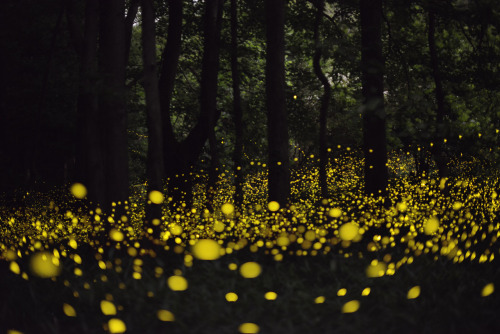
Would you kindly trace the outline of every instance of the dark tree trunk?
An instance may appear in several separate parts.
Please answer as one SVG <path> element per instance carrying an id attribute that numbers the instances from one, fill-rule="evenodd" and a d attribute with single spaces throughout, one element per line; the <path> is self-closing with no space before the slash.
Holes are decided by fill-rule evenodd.
<path id="1" fill-rule="evenodd" d="M 184 167 L 185 161 L 184 157 L 187 153 L 181 151 L 180 144 L 176 141 L 170 117 L 171 113 L 170 108 L 174 87 L 175 80 L 181 48 L 182 27 L 183 11 L 182 0 L 169 0 L 169 20 L 167 41 L 163 52 L 159 82 L 160 98 L 160 102 L 162 117 L 164 160 L 165 175 L 167 178 L 169 196 L 173 198 L 177 204 L 183 197 L 182 193 L 184 188 L 190 188 L 190 184 L 186 185 L 184 181 L 187 181 L 183 174 L 185 170 L 189 169 L 189 166 Z"/>
<path id="2" fill-rule="evenodd" d="M 160 91 L 171 95 L 162 97 L 161 105 L 163 111 L 165 146 L 164 144 L 165 160 L 165 169 L 168 180 L 168 191 L 175 204 L 185 203 L 188 208 L 192 205 L 193 196 L 192 192 L 193 178 L 191 168 L 198 158 L 209 135 L 209 129 L 217 120 L 219 115 L 216 109 L 217 85 L 217 79 L 219 63 L 220 35 L 223 0 L 207 0 L 205 4 L 204 25 L 204 50 L 202 64 L 200 103 L 200 115 L 195 126 L 183 142 L 178 143 L 175 139 L 170 119 L 170 103 L 174 77 L 178 59 L 177 47 L 180 47 L 179 29 L 181 28 L 178 21 L 172 29 L 172 44 L 173 51 L 169 51 L 170 36 L 164 53 L 162 73 L 160 80 Z M 171 3 L 171 10 L 175 1 Z M 168 14 L 173 18 L 173 13 Z M 180 9 L 175 6 L 176 11 Z M 171 29 L 169 24 L 169 34 Z M 175 66 L 170 63 L 174 62 Z"/>
<path id="3" fill-rule="evenodd" d="M 126 52 L 125 29 L 125 11 L 124 0 L 109 0 L 100 2 L 100 34 L 99 47 L 101 84 L 99 106 L 100 112 L 105 118 L 105 152 L 106 198 L 106 206 L 115 203 L 118 208 L 123 207 L 128 198 L 128 173 L 127 118 L 125 103 L 126 94 L 125 89 L 125 56 Z M 125 212 L 120 209 L 115 214 L 119 216 Z"/>
<path id="4" fill-rule="evenodd" d="M 132 34 L 134 22 L 137 15 L 140 0 L 131 0 L 127 11 L 127 15 L 125 19 L 125 44 L 126 42 L 125 51 L 125 60 L 126 64 L 128 63 L 131 45 Z"/>
<path id="5" fill-rule="evenodd" d="M 382 7 L 382 0 L 360 0 L 361 47 L 362 48 L 361 57 L 362 84 L 363 102 L 363 148 L 365 159 L 365 193 L 381 196 L 387 196 L 388 177 L 387 162 L 386 132 L 384 104 L 383 85 L 384 61 L 382 51 L 381 29 Z"/>
<path id="6" fill-rule="evenodd" d="M 148 137 L 147 172 L 148 188 L 148 194 L 154 191 L 162 192 L 163 188 L 163 157 L 162 126 L 156 63 L 155 19 L 153 4 L 153 0 L 141 0 L 142 12 L 142 41 L 143 55 L 144 77 L 143 85 L 145 90 L 146 102 Z M 146 208 L 146 221 L 153 229 L 155 238 L 159 238 L 159 226 L 152 224 L 154 219 L 161 219 L 161 204 L 156 204 L 148 201 Z"/>
<path id="7" fill-rule="evenodd" d="M 240 79 L 238 65 L 238 46 L 237 37 L 238 27 L 237 4 L 237 0 L 231 0 L 230 14 L 231 26 L 231 69 L 232 79 L 233 101 L 233 117 L 235 128 L 235 143 L 233 157 L 235 184 L 234 202 L 237 206 L 241 206 L 243 202 L 243 179 L 242 166 L 243 144 L 243 116 L 241 100 Z"/>
<path id="8" fill-rule="evenodd" d="M 104 170 L 103 133 L 105 129 L 102 125 L 104 118 L 99 114 L 97 83 L 97 57 L 99 26 L 99 0 L 87 0 L 85 10 L 85 23 L 82 37 L 71 1 L 68 4 L 67 19 L 71 36 L 80 59 L 79 94 L 78 93 L 77 112 L 78 135 L 77 142 L 76 181 L 83 183 L 87 188 L 88 192 L 87 199 L 94 205 L 103 206 L 106 199 L 106 194 Z"/>
<path id="9" fill-rule="evenodd" d="M 448 175 L 447 162 L 443 152 L 444 126 L 444 118 L 446 114 L 444 93 L 441 76 L 439 69 L 439 62 L 435 40 L 436 20 L 434 11 L 431 4 L 431 6 L 428 11 L 428 40 L 431 64 L 432 73 L 435 84 L 435 94 L 437 106 L 436 119 L 436 128 L 434 136 L 434 145 L 432 148 L 432 152 L 438 168 L 438 173 L 439 177 L 445 177 Z"/>
<path id="10" fill-rule="evenodd" d="M 208 131 L 208 137 L 210 146 L 211 160 L 209 171 L 208 194 L 208 205 L 213 208 L 213 199 L 214 201 L 216 183 L 218 176 L 218 166 L 219 162 L 216 142 L 215 127 L 216 122 L 217 82 L 219 62 L 220 36 L 222 16 L 222 0 L 213 0 L 206 5 L 204 28 L 204 52 L 202 62 L 202 68 L 200 94 L 200 106 L 201 112 L 200 119 L 206 117 L 208 125 L 204 131 Z"/>
<path id="11" fill-rule="evenodd" d="M 327 155 L 327 116 L 329 104 L 331 97 L 331 88 L 327 78 L 322 71 L 320 63 L 322 51 L 322 48 L 320 40 L 320 34 L 319 30 L 322 20 L 324 8 L 324 0 L 318 0 L 316 18 L 314 29 L 315 52 L 313 59 L 313 65 L 315 74 L 322 84 L 323 86 L 323 95 L 321 101 L 319 121 L 320 128 L 319 135 L 319 181 L 322 198 L 329 198 L 328 190 L 327 173 L 326 169 L 328 160 Z"/>
<path id="12" fill-rule="evenodd" d="M 282 206 L 287 204 L 290 193 L 290 179 L 288 149 L 288 137 L 287 116 L 285 104 L 285 69 L 284 65 L 285 53 L 284 27 L 285 21 L 285 0 L 265 1 L 266 21 L 266 66 L 265 70 L 266 80 L 266 100 L 267 116 L 268 146 L 268 166 L 269 170 L 268 179 L 269 188 L 268 197 L 269 201 L 277 201 Z"/>

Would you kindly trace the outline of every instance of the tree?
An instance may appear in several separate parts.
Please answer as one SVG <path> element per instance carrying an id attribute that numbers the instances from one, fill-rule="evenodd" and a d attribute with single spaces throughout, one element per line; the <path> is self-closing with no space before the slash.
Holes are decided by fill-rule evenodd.
<path id="1" fill-rule="evenodd" d="M 175 204 L 185 203 L 188 208 L 192 203 L 192 191 L 193 177 L 191 168 L 198 158 L 209 135 L 210 127 L 214 125 L 219 113 L 216 107 L 218 70 L 219 64 L 220 36 L 222 16 L 222 8 L 223 0 L 208 0 L 205 4 L 203 39 L 203 50 L 202 69 L 200 87 L 200 112 L 197 123 L 184 140 L 180 142 L 176 141 L 170 117 L 170 105 L 177 64 L 180 51 L 180 40 L 182 21 L 178 19 L 182 12 L 180 0 L 170 0 L 170 13 L 169 34 L 163 57 L 161 74 L 159 83 L 161 95 L 166 94 L 161 101 L 164 136 L 164 156 L 166 176 L 168 181 L 168 191 Z"/>
<path id="2" fill-rule="evenodd" d="M 443 141 L 445 137 L 443 136 L 444 126 L 444 120 L 446 115 L 445 100 L 445 96 L 440 72 L 435 39 L 436 19 L 434 9 L 432 3 L 431 3 L 428 9 L 428 41 L 430 57 L 430 65 L 435 86 L 434 90 L 435 94 L 437 108 L 436 111 L 436 126 L 435 130 L 433 148 L 432 152 L 438 168 L 438 174 L 440 177 L 444 177 L 448 174 L 446 161 L 443 150 Z"/>
<path id="3" fill-rule="evenodd" d="M 104 167 L 103 132 L 105 128 L 102 124 L 104 120 L 100 117 L 98 101 L 97 80 L 98 75 L 97 58 L 99 27 L 99 0 L 88 0 L 85 4 L 85 16 L 83 36 L 81 34 L 73 2 L 69 2 L 67 10 L 67 19 L 74 46 L 80 58 L 79 83 L 79 90 L 77 106 L 77 126 L 78 130 L 77 149 L 77 168 L 76 181 L 83 183 L 88 189 L 88 199 L 96 205 L 103 206 L 106 201 L 105 172 Z"/>
<path id="4" fill-rule="evenodd" d="M 238 44 L 237 40 L 238 34 L 238 25 L 237 0 L 231 0 L 230 6 L 231 42 L 231 70 L 232 80 L 233 102 L 233 116 L 235 128 L 235 140 L 233 158 L 234 169 L 233 170 L 235 178 L 235 190 L 234 201 L 237 205 L 241 205 L 243 202 L 243 176 L 242 165 L 243 143 L 243 121 L 240 84 L 240 75 L 238 67 Z"/>
<path id="5" fill-rule="evenodd" d="M 363 149 L 365 160 L 365 192 L 368 194 L 386 196 L 387 192 L 388 179 L 386 138 L 383 79 L 384 69 L 384 61 L 382 53 L 381 25 L 382 13 L 382 0 L 360 0 L 361 51 L 362 92 L 363 96 Z"/>
<path id="6" fill-rule="evenodd" d="M 269 188 L 268 197 L 269 201 L 276 201 L 282 206 L 287 204 L 290 193 L 290 178 L 288 148 L 288 136 L 287 115 L 285 105 L 285 40 L 284 36 L 285 16 L 285 0 L 275 0 L 273 1 L 265 1 L 266 35 L 266 62 L 265 73 L 267 120 L 268 144 L 268 184 Z"/>
<path id="7" fill-rule="evenodd" d="M 125 0 L 110 0 L 100 2 L 100 11 L 99 60 L 99 71 L 101 79 L 101 87 L 99 97 L 99 108 L 105 119 L 105 144 L 104 148 L 105 158 L 106 207 L 112 203 L 122 207 L 128 199 L 129 184 L 128 179 L 127 119 L 127 114 L 125 106 L 126 91 L 125 86 L 126 51 L 125 30 Z"/>
<path id="8" fill-rule="evenodd" d="M 125 71 L 130 43 L 127 39 L 131 37 L 126 32 L 132 26 L 136 12 L 136 2 L 132 1 L 127 17 L 125 17 L 125 0 L 115 0 L 103 2 L 88 0 L 85 4 L 85 15 L 83 33 L 79 22 L 78 11 L 73 2 L 68 3 L 66 18 L 75 49 L 80 58 L 80 69 L 77 125 L 79 132 L 77 147 L 77 165 L 79 169 L 76 180 L 84 183 L 88 189 L 88 199 L 95 205 L 100 206 L 108 211 L 113 211 L 112 204 L 124 206 L 128 198 L 128 168 L 127 125 Z M 122 215 L 125 211 L 121 209 L 115 215 Z"/>
<path id="9" fill-rule="evenodd" d="M 159 192 L 163 192 L 163 141 L 160 102 L 156 63 L 155 16 L 152 0 L 141 0 L 142 16 L 142 36 L 143 64 L 144 78 L 143 83 L 146 99 L 146 104 L 148 135 L 147 178 L 148 180 L 148 195 L 154 191 Z M 147 202 L 146 217 L 147 222 L 151 224 L 154 219 L 161 219 L 161 203 Z M 154 237 L 159 238 L 159 232 L 157 228 L 153 228 L 155 232 Z M 155 223 L 151 225 L 155 227 Z"/>
<path id="10" fill-rule="evenodd" d="M 325 4 L 324 0 L 318 0 L 316 4 L 317 8 L 314 31 L 315 52 L 313 58 L 313 66 L 315 74 L 323 86 L 323 95 L 321 99 L 319 122 L 320 129 L 319 134 L 319 181 L 321 192 L 321 196 L 324 198 L 328 198 L 328 192 L 327 173 L 326 169 L 327 165 L 327 117 L 328 109 L 331 97 L 331 89 L 329 81 L 323 72 L 320 64 L 322 53 L 322 47 L 320 39 L 320 33 L 319 31 L 324 13 Z"/>

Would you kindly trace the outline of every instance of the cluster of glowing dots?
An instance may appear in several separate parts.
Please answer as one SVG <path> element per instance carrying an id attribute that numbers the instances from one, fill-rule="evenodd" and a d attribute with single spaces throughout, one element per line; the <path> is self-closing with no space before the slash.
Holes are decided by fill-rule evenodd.
<path id="1" fill-rule="evenodd" d="M 494 259 L 493 246 L 500 235 L 498 224 L 486 220 L 479 224 L 470 213 L 481 199 L 485 199 L 482 209 L 494 218 L 500 209 L 498 194 L 492 187 L 481 187 L 474 184 L 474 180 L 461 180 L 454 183 L 447 179 L 422 179 L 421 183 L 411 184 L 404 180 L 390 190 L 393 207 L 382 209 L 357 191 L 335 193 L 334 198 L 322 201 L 313 195 L 288 207 L 280 205 L 277 201 L 253 200 L 242 210 L 229 202 L 229 196 L 220 196 L 215 213 L 195 207 L 190 211 L 170 212 L 158 222 L 162 230 L 162 241 L 174 241 L 174 245 L 167 249 L 183 256 L 187 267 L 197 261 L 216 261 L 228 254 L 246 247 L 253 252 L 262 250 L 281 262 L 285 255 L 312 255 L 333 252 L 349 257 L 382 254 L 368 263 L 363 274 L 370 279 L 392 275 L 403 265 L 410 265 L 418 255 L 428 254 L 436 258 L 442 256 L 456 262 L 466 259 L 486 262 Z M 48 213 L 46 207 L 43 215 L 47 221 L 33 223 L 33 230 L 28 230 L 35 242 L 22 241 L 29 246 L 29 273 L 41 278 L 54 279 L 61 275 L 63 268 L 61 256 L 69 257 L 77 264 L 73 271 L 77 277 L 83 274 L 78 265 L 82 263 L 82 258 L 74 252 L 85 240 L 76 236 L 85 224 L 76 224 L 84 219 L 80 214 L 59 212 L 54 208 L 63 207 L 51 203 Z M 143 250 L 138 246 L 131 247 L 136 241 L 131 235 L 139 235 L 144 212 L 132 218 L 107 217 L 97 209 L 87 215 L 92 221 L 100 224 L 108 222 L 112 227 L 107 231 L 109 239 L 119 247 L 126 247 L 128 256 L 135 257 Z M 111 300 L 101 300 L 100 307 L 102 314 L 109 317 L 104 328 L 111 333 L 122 333 L 127 330 L 125 322 L 117 316 L 117 308 Z M 245 279 L 254 279 L 265 274 L 263 265 L 250 261 L 241 264 L 231 263 L 227 268 Z M 189 288 L 188 280 L 179 271 L 167 278 L 164 284 L 173 292 L 182 292 Z M 28 277 L 16 260 L 21 251 L 10 249 L 2 252 L 14 274 Z M 51 229 L 58 232 L 57 236 L 65 240 L 61 252 L 45 250 L 43 241 L 49 239 Z M 164 192 L 154 190 L 143 194 L 141 201 L 161 206 L 167 202 Z M 69 187 L 70 194 L 77 200 L 87 199 L 87 189 L 83 184 L 75 183 Z M 354 313 L 361 309 L 361 302 L 355 298 L 342 304 L 341 313 Z M 421 298 L 422 289 L 419 284 L 405 290 L 407 300 Z M 239 325 L 239 333 L 256 333 L 261 330 L 257 324 L 249 322 Z M 77 317 L 79 310 L 75 305 L 63 302 L 62 311 L 68 317 Z M 161 308 L 156 317 L 163 322 L 175 321 L 174 313 Z M 262 194 L 264 177 L 255 176 L 254 185 L 246 184 L 247 188 L 256 188 L 256 194 Z M 486 298 L 496 292 L 494 283 L 487 283 L 478 294 Z M 274 291 L 262 292 L 262 297 L 271 303 L 282 298 Z M 487 240 L 492 250 L 474 251 L 475 242 Z M 237 303 L 239 299 L 237 292 L 229 291 L 223 296 L 228 303 Z M 390 247 L 402 246 L 405 254 L 399 258 L 390 256 Z M 73 228 L 66 230 L 59 227 L 62 216 Z M 326 296 L 318 296 L 312 300 L 317 304 L 325 304 Z M 319 194 L 317 184 L 301 187 Z M 347 290 L 343 288 L 337 291 L 337 297 L 348 297 Z M 300 176 L 303 182 L 313 182 L 310 174 Z M 368 287 L 361 292 L 362 298 L 370 295 L 372 289 Z M 13 216 L 7 221 L 11 226 L 19 223 Z M 98 266 L 105 271 L 109 266 L 101 260 Z M 386 234 L 377 232 L 380 226 L 387 230 Z M 349 166 L 344 166 L 349 176 L 352 171 Z M 356 254 L 353 248 L 360 248 L 364 250 Z M 353 176 L 350 185 L 355 185 L 357 181 Z M 445 189 L 454 196 L 444 196 Z M 300 187 L 294 186 L 293 191 L 300 192 Z M 141 277 L 139 272 L 134 272 L 135 277 Z"/>

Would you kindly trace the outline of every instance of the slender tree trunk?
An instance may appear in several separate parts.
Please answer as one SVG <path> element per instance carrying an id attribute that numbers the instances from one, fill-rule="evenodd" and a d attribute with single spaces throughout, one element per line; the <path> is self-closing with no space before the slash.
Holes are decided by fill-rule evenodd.
<path id="1" fill-rule="evenodd" d="M 238 27 L 237 0 L 231 0 L 230 14 L 231 18 L 231 69 L 232 79 L 233 101 L 233 117 L 235 128 L 235 143 L 233 157 L 235 184 L 234 202 L 237 206 L 241 206 L 243 203 L 243 179 L 242 166 L 243 144 L 243 116 L 241 99 L 240 80 L 238 65 L 238 43 L 237 39 Z"/>
<path id="2" fill-rule="evenodd" d="M 106 206 L 114 202 L 118 208 L 123 207 L 128 199 L 128 163 L 127 130 L 127 115 L 125 105 L 125 66 L 126 43 L 125 38 L 125 7 L 124 0 L 108 0 L 100 2 L 100 36 L 99 45 L 100 59 L 101 91 L 99 105 L 100 112 L 105 116 L 105 147 L 106 157 L 105 169 L 107 192 Z M 125 212 L 120 209 L 115 214 L 119 216 Z"/>
<path id="3" fill-rule="evenodd" d="M 217 88 L 220 46 L 220 36 L 222 16 L 222 0 L 213 0 L 207 3 L 205 12 L 204 35 L 204 52 L 202 62 L 202 68 L 200 94 L 200 101 L 201 117 L 208 119 L 208 125 L 205 131 L 207 131 L 210 146 L 211 160 L 209 171 L 208 194 L 208 205 L 213 208 L 213 199 L 214 201 L 216 183 L 218 176 L 218 165 L 219 163 L 215 131 L 216 117 Z"/>
<path id="4" fill-rule="evenodd" d="M 331 97 L 331 88 L 327 78 L 323 72 L 320 63 L 322 51 L 322 46 L 320 40 L 320 34 L 319 30 L 322 20 L 324 8 L 324 0 L 318 0 L 318 5 L 314 29 L 315 52 L 313 59 L 313 66 L 315 74 L 322 84 L 323 86 L 323 95 L 321 101 L 319 123 L 320 127 L 319 136 L 319 181 L 322 198 L 328 198 L 329 196 L 328 192 L 327 173 L 326 169 L 328 160 L 327 155 L 327 140 L 326 136 L 327 130 L 327 116 L 329 104 Z"/>
<path id="5" fill-rule="evenodd" d="M 162 126 L 156 63 L 155 17 L 152 0 L 141 0 L 142 12 L 142 41 L 143 55 L 144 77 L 144 87 L 146 98 L 147 124 L 148 130 L 148 145 L 147 166 L 148 194 L 154 191 L 162 192 L 163 188 L 163 149 Z M 155 238 L 159 238 L 159 224 L 153 224 L 153 219 L 161 219 L 162 214 L 161 209 L 161 204 L 149 202 L 147 198 L 146 215 L 146 219 L 153 229 Z"/>
<path id="6" fill-rule="evenodd" d="M 67 17 L 70 34 L 80 59 L 79 90 L 77 106 L 77 121 L 78 127 L 76 173 L 76 181 L 83 183 L 87 187 L 88 193 L 87 198 L 93 205 L 103 206 L 106 199 L 104 168 L 103 135 L 104 128 L 101 124 L 105 121 L 99 112 L 97 84 L 98 71 L 97 66 L 97 57 L 99 26 L 99 0 L 87 0 L 85 8 L 85 19 L 83 35 L 75 17 L 72 1 L 68 2 Z"/>
<path id="7" fill-rule="evenodd" d="M 383 84 L 384 62 L 382 51 L 381 28 L 382 6 L 382 0 L 360 0 L 361 48 L 362 46 L 361 59 L 363 106 L 363 147 L 365 159 L 365 193 L 382 196 L 387 196 L 388 175 L 387 164 L 386 130 L 384 105 Z"/>
<path id="8" fill-rule="evenodd" d="M 439 177 L 446 177 L 448 173 L 446 159 L 443 154 L 444 124 L 444 118 L 446 114 L 444 93 L 441 76 L 439 69 L 439 61 L 436 46 L 435 39 L 436 21 L 434 11 L 431 6 L 428 11 L 428 41 L 430 56 L 432 73 L 435 84 L 435 94 L 437 106 L 436 119 L 436 128 L 434 138 L 434 145 L 432 148 L 432 152 L 438 168 L 438 173 Z"/>
<path id="9" fill-rule="evenodd" d="M 171 113 L 170 109 L 176 75 L 181 49 L 182 26 L 183 12 L 182 0 L 169 0 L 169 20 L 167 41 L 163 51 L 162 58 L 159 82 L 160 98 L 160 102 L 162 117 L 163 142 L 165 175 L 167 178 L 169 196 L 173 198 L 176 204 L 184 197 L 182 193 L 185 186 L 184 170 L 189 169 L 184 164 L 186 152 L 182 152 L 179 143 L 176 141 L 170 117 Z"/>
<path id="10" fill-rule="evenodd" d="M 276 0 L 270 1 L 265 1 L 266 21 L 266 66 L 265 70 L 266 80 L 266 97 L 267 119 L 268 143 L 268 166 L 269 170 L 268 179 L 269 188 L 268 197 L 269 201 L 277 201 L 282 206 L 287 205 L 290 192 L 290 179 L 288 149 L 289 149 L 288 136 L 287 116 L 285 104 L 285 68 L 284 64 L 285 56 L 285 41 L 284 37 L 285 15 L 285 0 Z"/>
<path id="11" fill-rule="evenodd" d="M 137 14 L 140 0 L 131 0 L 128 7 L 127 14 L 125 20 L 125 44 L 126 42 L 125 51 L 125 61 L 127 65 L 128 63 L 131 45 L 132 33 L 135 19 L 136 19 Z"/>

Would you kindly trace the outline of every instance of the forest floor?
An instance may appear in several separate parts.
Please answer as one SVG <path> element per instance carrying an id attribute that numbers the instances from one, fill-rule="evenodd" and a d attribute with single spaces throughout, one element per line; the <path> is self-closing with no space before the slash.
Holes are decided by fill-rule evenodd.
<path id="1" fill-rule="evenodd" d="M 399 178 L 391 181 L 390 196 L 393 206 L 385 207 L 378 201 L 361 195 L 359 174 L 347 164 L 342 171 L 336 170 L 332 199 L 318 201 L 315 171 L 311 169 L 295 180 L 293 206 L 285 210 L 266 204 L 258 179 L 247 181 L 246 196 L 247 204 L 237 219 L 236 209 L 229 204 L 230 194 L 221 192 L 219 210 L 212 214 L 199 209 L 182 213 L 166 211 L 162 224 L 164 228 L 159 245 L 148 245 L 141 240 L 143 210 L 140 204 L 141 193 L 131 201 L 128 220 L 114 223 L 104 246 L 93 237 L 109 219 L 104 213 L 70 210 L 78 200 L 70 197 L 52 201 L 53 194 L 30 194 L 26 206 L 19 208 L 1 207 L 0 262 L 0 331 L 8 333 L 287 333 L 498 333 L 500 329 L 500 295 L 495 289 L 500 285 L 499 247 L 498 238 L 500 234 L 498 179 L 496 175 L 451 177 L 447 179 L 427 178 Z"/>

